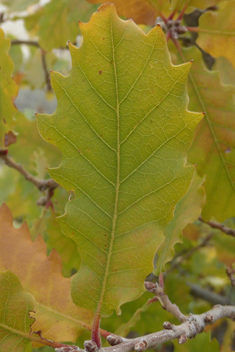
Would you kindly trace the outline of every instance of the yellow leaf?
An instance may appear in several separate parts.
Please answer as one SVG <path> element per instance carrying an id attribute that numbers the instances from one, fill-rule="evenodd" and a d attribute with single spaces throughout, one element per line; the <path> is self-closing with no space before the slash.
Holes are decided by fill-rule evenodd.
<path id="1" fill-rule="evenodd" d="M 229 1 L 221 2 L 219 10 L 215 12 L 211 11 L 206 12 L 200 17 L 199 22 L 199 36 L 197 40 L 197 43 L 200 47 L 211 55 L 215 57 L 223 56 L 230 60 L 235 69 L 235 0 L 231 0 Z"/>

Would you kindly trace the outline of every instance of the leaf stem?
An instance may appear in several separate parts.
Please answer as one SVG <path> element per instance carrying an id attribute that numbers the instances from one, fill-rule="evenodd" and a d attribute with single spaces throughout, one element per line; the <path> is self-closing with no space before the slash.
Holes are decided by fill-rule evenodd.
<path id="1" fill-rule="evenodd" d="M 165 24 L 167 24 L 168 20 L 160 10 L 159 13 L 160 18 L 161 17 Z"/>
<path id="2" fill-rule="evenodd" d="M 91 338 L 93 342 L 97 345 L 98 348 L 101 348 L 101 341 L 99 327 L 100 329 L 100 320 L 101 318 L 99 314 L 96 314 L 94 317 L 92 331 L 92 338 Z"/>
<path id="3" fill-rule="evenodd" d="M 200 29 L 197 27 L 186 27 L 188 31 L 193 32 L 200 32 Z"/>
<path id="4" fill-rule="evenodd" d="M 182 9 L 178 17 L 177 16 L 177 20 L 181 20 L 182 19 L 187 8 L 189 4 L 189 0 L 188 0 Z"/>

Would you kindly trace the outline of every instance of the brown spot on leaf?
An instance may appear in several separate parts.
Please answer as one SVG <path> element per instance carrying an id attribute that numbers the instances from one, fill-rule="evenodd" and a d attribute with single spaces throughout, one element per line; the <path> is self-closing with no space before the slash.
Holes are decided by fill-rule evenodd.
<path id="1" fill-rule="evenodd" d="M 100 76 L 102 73 L 101 69 L 99 72 Z"/>
<path id="2" fill-rule="evenodd" d="M 17 137 L 12 131 L 7 132 L 9 133 L 5 133 L 4 138 L 4 146 L 7 147 L 11 145 L 12 144 L 16 143 Z"/>

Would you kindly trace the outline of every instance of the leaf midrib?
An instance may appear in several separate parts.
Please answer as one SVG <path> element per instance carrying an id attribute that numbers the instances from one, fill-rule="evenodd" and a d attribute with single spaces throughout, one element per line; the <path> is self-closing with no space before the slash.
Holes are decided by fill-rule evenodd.
<path id="1" fill-rule="evenodd" d="M 116 227 L 117 214 L 119 194 L 120 180 L 120 120 L 119 109 L 120 105 L 118 91 L 118 84 L 116 66 L 115 51 L 113 34 L 113 30 L 112 21 L 110 21 L 110 27 L 112 46 L 113 61 L 114 73 L 115 82 L 116 100 L 116 105 L 117 127 L 117 148 L 116 152 L 117 158 L 117 171 L 115 199 L 113 217 L 111 236 L 110 243 L 108 251 L 107 260 L 107 264 L 105 270 L 100 296 L 97 307 L 95 315 L 100 316 L 100 312 L 102 307 L 104 295 L 105 293 L 107 280 L 110 268 L 110 263 L 111 259 L 114 240 L 115 231 Z"/>
<path id="2" fill-rule="evenodd" d="M 235 31 L 231 32 L 219 30 L 213 30 L 205 29 L 198 27 L 197 30 L 199 32 L 207 34 L 220 35 L 229 36 L 233 36 L 234 38 L 235 34 Z"/>
<path id="3" fill-rule="evenodd" d="M 50 312 L 61 317 L 66 319 L 81 326 L 82 327 L 88 330 L 90 330 L 92 329 L 91 325 L 85 323 L 72 317 L 71 315 L 63 314 L 63 313 L 49 307 L 43 304 L 36 301 L 35 304 L 35 305 L 48 312 Z M 37 308 L 36 310 L 36 315 L 37 313 Z"/>

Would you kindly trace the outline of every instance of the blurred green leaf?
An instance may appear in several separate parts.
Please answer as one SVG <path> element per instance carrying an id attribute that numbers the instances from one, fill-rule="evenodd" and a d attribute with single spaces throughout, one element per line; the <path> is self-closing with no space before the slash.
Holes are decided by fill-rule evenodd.
<path id="1" fill-rule="evenodd" d="M 0 293 L 1 291 L 0 300 L 0 350 L 4 352 L 8 351 L 25 352 L 25 347 L 29 344 L 30 340 L 31 325 L 33 324 L 34 320 L 29 314 L 35 310 L 35 301 L 32 295 L 24 291 L 17 276 L 8 271 L 4 273 L 0 273 Z"/>
<path id="2" fill-rule="evenodd" d="M 181 241 L 182 231 L 188 223 L 192 223 L 197 220 L 201 212 L 202 207 L 205 200 L 205 193 L 202 184 L 205 181 L 195 174 L 193 178 L 192 182 L 188 191 L 181 200 L 177 203 L 174 213 L 174 217 L 167 225 L 164 230 L 165 241 L 161 245 L 157 252 L 156 261 L 156 267 L 154 270 L 154 274 L 157 275 L 164 270 L 165 263 L 169 261 L 173 258 L 175 253 L 174 246 L 176 243 Z"/>
<path id="3" fill-rule="evenodd" d="M 13 63 L 8 53 L 10 48 L 11 39 L 6 39 L 3 31 L 0 27 L 0 90 L 0 147 L 8 146 L 8 142 L 4 141 L 4 135 L 10 131 L 12 131 L 16 123 L 15 118 L 19 115 L 13 103 L 13 102 L 16 97 L 18 92 L 18 88 L 16 83 L 12 78 L 13 71 L 14 67 Z"/>
<path id="4" fill-rule="evenodd" d="M 194 111 L 200 110 L 205 112 L 205 116 L 198 126 L 196 132 L 193 144 L 189 152 L 189 161 L 196 164 L 197 173 L 201 176 L 206 175 L 206 180 L 204 184 L 206 192 L 206 201 L 202 213 L 203 219 L 208 220 L 213 216 L 219 221 L 222 221 L 229 217 L 234 216 L 235 198 L 235 117 L 235 106 L 233 98 L 235 91 L 235 87 L 222 85 L 219 79 L 219 73 L 215 71 L 211 71 L 207 70 L 202 60 L 201 54 L 196 47 L 185 49 L 182 48 L 182 55 L 178 62 L 187 61 L 193 58 L 194 61 L 189 76 L 188 88 L 190 99 L 189 104 L 189 108 Z"/>

